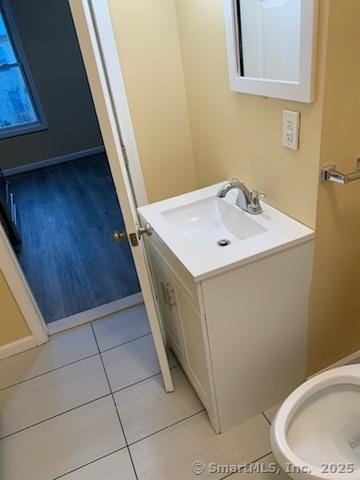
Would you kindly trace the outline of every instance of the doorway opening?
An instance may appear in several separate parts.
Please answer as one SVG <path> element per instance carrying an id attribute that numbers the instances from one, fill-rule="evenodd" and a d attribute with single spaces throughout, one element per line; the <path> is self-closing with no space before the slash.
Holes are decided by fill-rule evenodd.
<path id="1" fill-rule="evenodd" d="M 142 301 L 136 270 L 128 242 L 117 244 L 112 240 L 112 230 L 125 230 L 124 223 L 95 111 L 69 6 L 67 0 L 35 1 L 30 10 L 19 0 L 0 0 L 0 96 L 6 108 L 0 108 L 0 152 L 1 164 L 0 205 L 1 221 L 16 254 L 26 278 L 50 332 L 56 331 L 109 314 Z"/>
<path id="2" fill-rule="evenodd" d="M 6 177 L 9 187 L 17 206 L 21 221 L 20 234 L 20 241 L 16 249 L 18 258 L 45 320 L 47 324 L 68 317 L 108 304 L 140 292 L 139 283 L 128 243 L 116 244 L 112 239 L 112 232 L 115 228 L 124 229 L 123 219 L 105 152 L 83 158 Z"/>

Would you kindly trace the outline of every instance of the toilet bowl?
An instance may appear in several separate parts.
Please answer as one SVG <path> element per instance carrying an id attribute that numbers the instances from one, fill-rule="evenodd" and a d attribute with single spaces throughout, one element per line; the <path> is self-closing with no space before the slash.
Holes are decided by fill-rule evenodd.
<path id="1" fill-rule="evenodd" d="M 280 408 L 273 422 L 271 429 L 271 445 L 275 456 L 280 465 L 289 476 L 297 480 L 309 479 L 354 480 L 360 480 L 360 365 L 351 365 L 327 371 L 312 378 L 296 389 L 284 402 Z"/>

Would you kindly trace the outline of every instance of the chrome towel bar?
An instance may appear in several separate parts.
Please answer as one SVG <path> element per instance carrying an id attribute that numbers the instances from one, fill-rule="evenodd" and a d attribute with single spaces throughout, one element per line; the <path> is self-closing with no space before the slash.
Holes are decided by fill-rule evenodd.
<path id="1" fill-rule="evenodd" d="M 335 165 L 330 165 L 323 168 L 320 173 L 320 182 L 324 182 L 328 181 L 337 183 L 343 185 L 360 179 L 360 159 L 357 159 L 357 163 L 356 170 L 353 172 L 346 174 L 337 171 Z"/>

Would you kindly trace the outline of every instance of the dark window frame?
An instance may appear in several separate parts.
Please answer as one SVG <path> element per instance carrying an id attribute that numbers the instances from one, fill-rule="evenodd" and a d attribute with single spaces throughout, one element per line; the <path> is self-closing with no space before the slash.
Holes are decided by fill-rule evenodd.
<path id="1" fill-rule="evenodd" d="M 16 63 L 2 65 L 0 68 L 7 68 L 18 67 L 20 70 L 27 88 L 28 94 L 37 119 L 35 122 L 30 122 L 25 124 L 9 126 L 10 127 L 0 127 L 0 139 L 3 139 L 26 134 L 38 132 L 48 128 L 45 115 L 41 103 L 34 80 L 31 73 L 30 67 L 25 54 L 9 4 L 7 0 L 0 0 L 0 12 L 3 18 L 8 35 L 16 58 Z"/>

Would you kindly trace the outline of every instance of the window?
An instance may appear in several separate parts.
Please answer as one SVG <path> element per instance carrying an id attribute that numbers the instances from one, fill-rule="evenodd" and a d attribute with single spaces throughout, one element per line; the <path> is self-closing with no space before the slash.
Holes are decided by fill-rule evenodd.
<path id="1" fill-rule="evenodd" d="M 28 133 L 44 129 L 45 127 L 40 105 L 36 98 L 35 88 L 20 44 L 17 37 L 15 29 L 8 6 L 4 0 L 0 0 L 0 138 L 8 137 L 21 134 Z"/>

